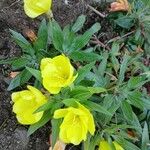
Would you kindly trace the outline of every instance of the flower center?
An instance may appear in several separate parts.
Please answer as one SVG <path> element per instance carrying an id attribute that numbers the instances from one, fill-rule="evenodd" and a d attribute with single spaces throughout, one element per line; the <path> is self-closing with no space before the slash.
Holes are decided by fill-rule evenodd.
<path id="1" fill-rule="evenodd" d="M 78 115 L 74 115 L 73 122 L 73 124 L 76 124 L 80 122 L 80 119 Z"/>

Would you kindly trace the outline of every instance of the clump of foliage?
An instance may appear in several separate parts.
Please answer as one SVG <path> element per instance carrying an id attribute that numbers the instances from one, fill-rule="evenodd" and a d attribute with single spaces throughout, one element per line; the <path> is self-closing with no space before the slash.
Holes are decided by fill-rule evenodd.
<path id="1" fill-rule="evenodd" d="M 8 90 L 13 90 L 25 84 L 29 84 L 29 80 L 36 90 L 32 90 L 33 87 L 28 86 L 28 89 L 34 93 L 38 90 L 37 94 L 42 99 L 40 104 L 36 104 L 36 109 L 33 113 L 41 117 L 37 122 L 32 120 L 33 124 L 31 124 L 28 131 L 28 135 L 30 135 L 49 121 L 51 121 L 52 131 L 52 148 L 60 137 L 61 130 L 65 130 L 72 122 L 65 123 L 64 119 L 57 119 L 62 115 L 65 119 L 66 115 L 66 112 L 60 113 L 59 115 L 58 110 L 64 110 L 72 113 L 71 118 L 77 115 L 75 110 L 81 111 L 84 114 L 82 119 L 80 119 L 80 123 L 88 118 L 91 114 L 95 123 L 93 128 L 88 127 L 91 134 L 85 134 L 86 137 L 82 139 L 82 148 L 86 150 L 94 150 L 98 146 L 102 147 L 105 144 L 110 146 L 112 150 L 119 148 L 119 147 L 126 150 L 147 150 L 149 146 L 149 131 L 150 115 L 149 111 L 150 107 L 150 96 L 145 86 L 150 82 L 150 68 L 143 64 L 144 54 L 149 55 L 149 49 L 147 48 L 149 36 L 149 7 L 144 6 L 150 3 L 147 1 L 132 1 L 131 4 L 133 8 L 131 12 L 127 14 L 123 13 L 114 14 L 108 17 L 110 19 L 117 16 L 115 23 L 123 28 L 123 33 L 127 30 L 134 30 L 134 34 L 123 41 L 122 39 L 109 41 L 110 49 L 109 51 L 105 49 L 99 49 L 97 45 L 93 46 L 88 44 L 93 35 L 95 36 L 101 32 L 101 27 L 99 23 L 96 23 L 89 29 L 82 34 L 78 33 L 84 25 L 86 18 L 84 15 L 79 16 L 74 24 L 66 26 L 62 29 L 58 23 L 53 19 L 49 21 L 43 20 L 39 28 L 37 37 L 34 42 L 29 42 L 20 34 L 12 30 L 11 31 L 13 39 L 22 48 L 22 56 L 18 58 L 14 58 L 0 61 L 1 64 L 11 64 L 13 71 L 21 71 L 10 83 Z M 61 54 L 69 60 L 69 65 L 74 66 L 75 69 L 74 74 L 75 78 L 65 86 L 61 86 L 60 90 L 57 94 L 49 91 L 43 82 L 45 75 L 42 74 L 41 66 L 43 59 L 48 58 L 48 64 L 53 63 L 52 61 Z M 138 53 L 132 53 L 139 46 L 142 48 L 144 52 Z M 68 136 L 74 137 L 76 133 L 72 132 Z M 20 91 L 18 100 L 23 99 Z M 81 142 L 77 143 L 71 140 L 70 143 L 77 145 Z M 69 143 L 68 140 L 61 139 L 64 143 Z M 50 70 L 56 69 L 52 64 Z M 57 67 L 62 69 L 59 62 Z M 50 87 L 55 83 L 55 79 L 51 84 Z M 79 108 L 84 106 L 84 111 Z M 124 43 L 124 49 L 122 49 L 122 43 Z M 11 98 L 16 99 L 15 94 Z M 67 69 L 67 64 L 63 69 Z M 14 112 L 18 115 L 16 109 Z M 64 123 L 66 126 L 61 127 Z M 47 80 L 47 84 L 49 84 L 49 80 Z M 82 116 L 79 112 L 78 116 Z M 76 137 L 81 138 L 81 135 Z M 13 100 L 15 104 L 17 101 Z M 90 127 L 93 123 L 89 124 Z M 40 91 L 42 88 L 42 94 Z M 80 141 L 79 139 L 74 141 Z"/>

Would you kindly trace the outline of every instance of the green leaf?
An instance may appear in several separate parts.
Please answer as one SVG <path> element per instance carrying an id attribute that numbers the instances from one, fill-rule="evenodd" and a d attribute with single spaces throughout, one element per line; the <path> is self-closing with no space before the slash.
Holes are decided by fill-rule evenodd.
<path id="1" fill-rule="evenodd" d="M 9 91 L 15 89 L 15 88 L 24 84 L 28 82 L 26 81 L 30 81 L 29 80 L 32 76 L 30 72 L 25 69 L 20 73 L 16 76 L 16 77 L 12 79 L 7 90 Z"/>
<path id="2" fill-rule="evenodd" d="M 95 53 L 91 52 L 77 51 L 75 51 L 70 54 L 70 58 L 74 60 L 75 61 L 79 61 L 84 62 L 82 61 L 88 62 L 97 61 L 101 59 L 101 56 Z"/>
<path id="3" fill-rule="evenodd" d="M 105 92 L 106 92 L 108 91 L 104 88 L 100 87 L 87 87 L 87 88 L 90 92 L 92 94 L 97 94 Z"/>
<path id="4" fill-rule="evenodd" d="M 138 92 L 134 91 L 136 92 L 130 92 L 132 93 L 128 94 L 128 97 L 127 97 L 131 104 L 136 107 L 142 110 L 144 109 L 144 104 L 142 100 L 141 93 L 137 91 Z"/>
<path id="5" fill-rule="evenodd" d="M 115 125 L 117 124 L 111 124 L 111 126 L 106 128 L 105 130 L 104 128 L 104 132 L 108 132 L 109 134 L 113 134 L 114 133 L 119 129 L 128 129 L 128 128 L 132 129 L 136 129 L 136 127 L 134 126 L 123 124 L 117 125 L 119 124 Z"/>
<path id="6" fill-rule="evenodd" d="M 51 111 L 49 110 L 47 111 L 45 111 L 41 119 L 40 118 L 40 122 L 39 120 L 38 122 L 34 124 L 29 127 L 27 135 L 30 136 L 32 134 L 38 129 L 44 125 L 52 118 Z"/>
<path id="7" fill-rule="evenodd" d="M 116 42 L 113 42 L 112 47 L 110 53 L 111 56 L 118 56 L 120 48 L 120 43 Z"/>
<path id="8" fill-rule="evenodd" d="M 53 148 L 55 145 L 55 144 L 59 137 L 58 138 L 59 135 L 60 127 L 62 120 L 60 119 L 53 119 L 51 120 L 52 128 L 52 150 Z"/>
<path id="9" fill-rule="evenodd" d="M 102 76 L 104 76 L 104 74 L 106 70 L 107 65 L 108 53 L 106 51 L 102 56 L 103 58 L 98 67 L 98 73 Z"/>
<path id="10" fill-rule="evenodd" d="M 107 90 L 101 87 L 87 87 L 81 86 L 77 86 L 73 89 L 72 90 L 71 92 L 70 90 L 70 97 L 76 98 L 77 99 L 84 100 L 88 99 L 94 94 L 98 94 L 104 92 L 108 91 Z"/>
<path id="11" fill-rule="evenodd" d="M 89 150 L 95 150 L 95 147 L 99 144 L 100 140 L 100 138 L 101 138 L 99 133 L 95 134 L 93 135 L 95 136 L 92 136 L 89 142 L 88 149 Z"/>
<path id="12" fill-rule="evenodd" d="M 113 65 L 113 67 L 115 70 L 116 74 L 118 74 L 118 71 L 120 67 L 120 64 L 117 58 L 115 58 L 119 55 L 119 51 L 120 47 L 119 43 L 115 42 L 114 42 L 112 46 L 111 52 L 110 53 L 111 57 L 111 61 Z"/>
<path id="13" fill-rule="evenodd" d="M 95 63 L 96 62 L 92 62 L 92 63 L 86 65 L 78 70 L 78 76 L 74 83 L 74 84 L 78 84 L 79 82 L 83 80 L 93 67 Z"/>
<path id="14" fill-rule="evenodd" d="M 66 106 L 71 107 L 77 107 L 78 106 L 76 102 L 80 102 L 80 99 L 74 98 L 68 98 L 70 99 L 65 99 L 62 101 Z"/>
<path id="15" fill-rule="evenodd" d="M 126 29 L 130 29 L 134 24 L 134 22 L 133 18 L 132 18 L 128 16 L 125 16 L 121 17 L 115 20 L 115 23 L 121 27 Z"/>
<path id="16" fill-rule="evenodd" d="M 117 138 L 116 141 L 126 150 L 140 150 L 137 146 L 126 140 L 122 138 Z"/>
<path id="17" fill-rule="evenodd" d="M 118 71 L 120 67 L 120 64 L 118 60 L 115 56 L 111 56 L 111 61 L 113 65 L 114 71 L 115 69 L 116 74 L 118 74 Z"/>
<path id="18" fill-rule="evenodd" d="M 72 51 L 76 51 L 81 49 L 85 46 L 87 45 L 85 44 L 89 44 L 88 43 L 91 38 L 93 34 L 99 31 L 101 27 L 99 23 L 95 23 L 92 27 L 81 36 L 77 37 L 70 48 L 71 53 Z"/>
<path id="19" fill-rule="evenodd" d="M 82 28 L 86 20 L 86 16 L 84 15 L 82 15 L 78 17 L 76 21 L 72 27 L 72 31 L 76 33 L 77 32 Z"/>
<path id="20" fill-rule="evenodd" d="M 129 124 L 130 124 L 136 127 L 136 129 L 137 133 L 142 134 L 142 128 L 138 118 L 134 112 L 133 113 L 133 120 L 130 120 Z"/>
<path id="21" fill-rule="evenodd" d="M 91 101 L 85 101 L 84 104 L 86 106 L 93 111 L 94 111 L 104 114 L 108 116 L 112 116 L 112 114 L 104 108 L 104 107 L 99 104 L 95 103 Z"/>
<path id="22" fill-rule="evenodd" d="M 92 95 L 89 90 L 85 87 L 81 86 L 79 86 L 75 87 L 73 90 L 72 88 L 72 92 L 71 90 L 69 94 L 70 94 L 70 97 L 77 99 L 85 100 L 91 97 Z"/>
<path id="23" fill-rule="evenodd" d="M 63 52 L 67 54 L 69 54 L 71 45 L 72 45 L 73 42 L 74 44 L 74 40 L 76 37 L 75 33 L 71 31 L 70 26 L 71 25 L 68 25 L 64 27 L 63 32 L 63 43 L 62 48 L 63 46 Z"/>
<path id="24" fill-rule="evenodd" d="M 144 108 L 149 110 L 150 108 L 150 102 L 149 97 L 147 98 L 142 97 L 142 101 L 143 101 Z"/>
<path id="25" fill-rule="evenodd" d="M 11 64 L 19 58 L 9 58 L 7 59 L 0 59 L 0 64 Z"/>
<path id="26" fill-rule="evenodd" d="M 125 75 L 126 70 L 128 66 L 129 59 L 132 58 L 128 55 L 124 55 L 123 60 L 123 62 L 121 63 L 119 75 L 118 80 L 119 84 L 121 84 L 123 82 Z"/>
<path id="27" fill-rule="evenodd" d="M 48 110 L 52 108 L 54 103 L 56 103 L 52 100 L 49 101 L 43 105 L 38 108 L 34 113 L 38 113 L 39 112 Z"/>
<path id="28" fill-rule="evenodd" d="M 127 85 L 130 89 L 141 88 L 147 81 L 144 76 L 140 76 L 136 77 L 131 77 L 129 80 Z"/>
<path id="29" fill-rule="evenodd" d="M 133 113 L 132 108 L 130 105 L 127 101 L 123 100 L 122 103 L 121 108 L 123 112 L 124 116 L 126 119 L 127 120 L 132 120 L 133 119 L 133 115 L 132 111 Z"/>
<path id="30" fill-rule="evenodd" d="M 12 68 L 13 70 L 17 70 L 23 68 L 28 64 L 31 62 L 25 57 L 20 57 L 22 58 L 19 58 L 13 61 L 12 64 Z"/>
<path id="31" fill-rule="evenodd" d="M 47 48 L 48 35 L 48 31 L 47 33 L 48 29 L 47 26 L 46 21 L 47 20 L 43 19 L 39 28 L 38 33 L 37 39 L 34 43 L 34 47 L 35 47 L 37 54 L 39 50 L 42 49 L 46 50 Z"/>
<path id="32" fill-rule="evenodd" d="M 52 42 L 54 45 L 55 49 L 59 51 L 60 52 L 62 52 L 63 48 L 62 49 L 63 41 L 63 32 L 61 28 L 58 23 L 54 20 L 52 20 L 49 24 L 49 34 L 51 38 Z"/>
<path id="33" fill-rule="evenodd" d="M 148 149 L 149 139 L 149 132 L 147 123 L 145 122 L 142 134 L 142 144 L 141 148 L 143 148 L 140 150 L 147 150 Z"/>
<path id="34" fill-rule="evenodd" d="M 24 53 L 27 53 L 31 55 L 34 55 L 34 51 L 35 52 L 33 48 L 32 47 L 32 46 L 21 34 L 16 32 L 12 30 L 10 30 L 11 33 L 13 38 L 17 44 L 21 47 Z"/>
<path id="35" fill-rule="evenodd" d="M 120 97 L 116 96 L 116 97 L 113 95 L 108 95 L 107 97 L 106 95 L 106 99 L 105 97 L 103 104 L 104 102 L 103 106 L 105 109 L 109 111 L 112 115 L 112 116 L 104 116 L 105 122 L 104 121 L 105 125 L 107 123 L 109 123 L 109 120 L 110 122 L 112 117 L 120 107 L 121 105 L 120 99 L 122 99 Z"/>
<path id="36" fill-rule="evenodd" d="M 39 70 L 32 68 L 26 67 L 26 68 L 36 79 L 42 83 L 42 81 L 41 72 Z"/>

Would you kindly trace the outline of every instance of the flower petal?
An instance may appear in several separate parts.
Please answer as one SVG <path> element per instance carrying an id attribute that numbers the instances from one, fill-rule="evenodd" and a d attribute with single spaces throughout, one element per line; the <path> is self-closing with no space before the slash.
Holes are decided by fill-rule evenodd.
<path id="1" fill-rule="evenodd" d="M 25 12 L 29 17 L 34 18 L 44 13 L 48 13 L 46 12 L 50 11 L 51 3 L 52 5 L 52 0 L 43 0 L 45 1 L 41 0 L 33 0 L 35 1 L 31 0 L 24 0 L 24 8 Z"/>
<path id="2" fill-rule="evenodd" d="M 75 145 L 79 145 L 80 143 L 83 139 L 82 131 L 82 127 L 80 123 L 80 122 L 77 123 L 72 125 L 67 128 L 67 138 L 71 141 L 69 142 Z M 85 133 L 84 133 L 85 135 L 87 134 Z"/>
<path id="3" fill-rule="evenodd" d="M 62 118 L 65 117 L 68 112 L 68 111 L 67 107 L 66 109 L 61 109 L 57 110 L 54 112 L 54 116 L 52 116 L 56 119 Z"/>
<path id="4" fill-rule="evenodd" d="M 47 102 L 47 100 L 45 96 L 37 89 L 33 87 L 28 85 L 27 87 L 31 92 L 33 96 L 34 94 L 35 98 L 35 99 L 38 104 L 38 105 L 42 105 Z M 32 97 L 32 99 L 33 99 L 33 98 Z"/>

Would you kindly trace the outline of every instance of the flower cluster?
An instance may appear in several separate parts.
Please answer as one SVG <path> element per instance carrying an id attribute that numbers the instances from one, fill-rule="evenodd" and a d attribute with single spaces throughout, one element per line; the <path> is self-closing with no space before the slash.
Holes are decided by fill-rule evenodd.
<path id="1" fill-rule="evenodd" d="M 79 103 L 78 104 L 78 108 L 74 108 L 72 107 L 56 110 L 54 114 L 54 118 L 56 119 L 61 118 L 65 118 L 64 119 L 60 127 L 60 139 L 66 143 L 72 143 L 76 145 L 78 145 L 82 140 L 86 140 L 86 138 L 88 131 L 93 135 L 95 130 L 95 126 L 93 117 L 89 110 Z M 77 75 L 74 76 L 74 69 L 70 62 L 69 58 L 68 58 L 64 55 L 60 55 L 50 59 L 52 58 L 45 58 L 41 60 L 41 67 L 40 65 L 43 82 L 43 86 L 52 94 L 58 94 L 63 86 L 64 87 L 71 85 L 75 79 L 76 79 Z M 41 106 L 47 102 L 47 98 L 37 89 L 31 86 L 27 86 L 28 90 L 13 93 L 12 95 L 12 99 L 14 103 L 13 108 L 13 112 L 16 113 L 17 119 L 21 124 L 27 124 L 25 125 L 33 124 L 37 122 L 42 118 L 43 112 L 34 113 Z"/>

